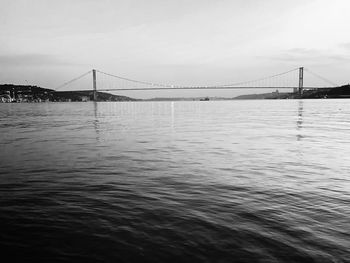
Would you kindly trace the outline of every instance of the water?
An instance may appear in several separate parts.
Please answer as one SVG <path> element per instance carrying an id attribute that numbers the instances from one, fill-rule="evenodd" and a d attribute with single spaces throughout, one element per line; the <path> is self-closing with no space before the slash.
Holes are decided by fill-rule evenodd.
<path id="1" fill-rule="evenodd" d="M 16 104 L 0 104 L 0 245 L 6 256 L 22 261 L 61 262 L 93 261 L 114 262 L 350 262 L 350 100 L 270 100 L 266 101 L 80 103 Z"/>

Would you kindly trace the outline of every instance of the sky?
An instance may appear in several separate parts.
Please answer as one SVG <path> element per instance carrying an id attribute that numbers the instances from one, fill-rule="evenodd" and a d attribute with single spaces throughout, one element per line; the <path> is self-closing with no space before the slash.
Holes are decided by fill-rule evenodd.
<path id="1" fill-rule="evenodd" d="M 350 80 L 350 14 L 350 1 L 344 0 L 163 0 L 0 0 L 0 83 L 30 84 L 48 88 L 54 88 L 65 82 L 94 68 L 109 73 L 133 79 L 151 82 L 178 85 L 209 85 L 231 83 L 264 77 L 302 66 L 338 84 L 347 84 Z M 217 91 L 210 91 L 126 92 L 122 94 L 137 97 L 168 97 L 204 95 L 231 96 L 240 91 Z M 311 77 L 308 80 L 305 73 L 305 81 L 310 85 L 317 85 Z M 110 80 L 104 80 L 110 86 L 119 84 Z M 101 87 L 105 84 L 97 82 Z"/>

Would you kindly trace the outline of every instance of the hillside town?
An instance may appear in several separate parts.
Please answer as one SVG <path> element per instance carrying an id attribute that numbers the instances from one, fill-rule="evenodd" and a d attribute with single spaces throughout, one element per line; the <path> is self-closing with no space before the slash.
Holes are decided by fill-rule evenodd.
<path id="1" fill-rule="evenodd" d="M 93 91 L 56 91 L 51 89 L 47 89 L 35 86 L 21 85 L 4 84 L 0 86 L 0 103 L 28 103 L 51 102 L 85 102 L 89 101 L 93 99 Z M 137 100 L 126 96 L 121 96 L 103 92 L 97 92 L 98 96 L 98 101 L 134 101 Z"/>

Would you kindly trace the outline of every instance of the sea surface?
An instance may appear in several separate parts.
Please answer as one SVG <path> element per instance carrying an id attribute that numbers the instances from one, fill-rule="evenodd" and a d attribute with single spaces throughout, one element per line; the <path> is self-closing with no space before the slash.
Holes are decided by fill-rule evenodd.
<path id="1" fill-rule="evenodd" d="M 350 262 L 350 100 L 261 100 L 253 101 L 136 102 L 0 104 L 0 244 L 3 260 L 6 256 L 10 261 L 30 262 Z"/>

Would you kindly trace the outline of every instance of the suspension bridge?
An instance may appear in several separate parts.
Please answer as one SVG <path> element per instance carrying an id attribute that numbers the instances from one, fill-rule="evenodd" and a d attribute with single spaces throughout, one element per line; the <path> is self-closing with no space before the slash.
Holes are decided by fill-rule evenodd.
<path id="1" fill-rule="evenodd" d="M 155 83 L 137 80 L 124 77 L 104 72 L 99 70 L 93 69 L 56 87 L 54 91 L 92 91 L 94 101 L 97 101 L 98 92 L 110 92 L 160 90 L 199 90 L 208 89 L 206 90 L 233 89 L 292 89 L 298 96 L 302 95 L 304 90 L 317 89 L 326 89 L 338 87 L 338 85 L 316 73 L 304 67 L 299 67 L 280 73 L 256 79 L 226 84 L 214 85 L 207 85 L 187 86 L 159 83 Z M 305 73 L 306 73 L 319 81 L 317 85 L 313 83 L 313 85 L 305 85 Z M 75 85 L 83 79 L 85 79 L 85 82 Z"/>

